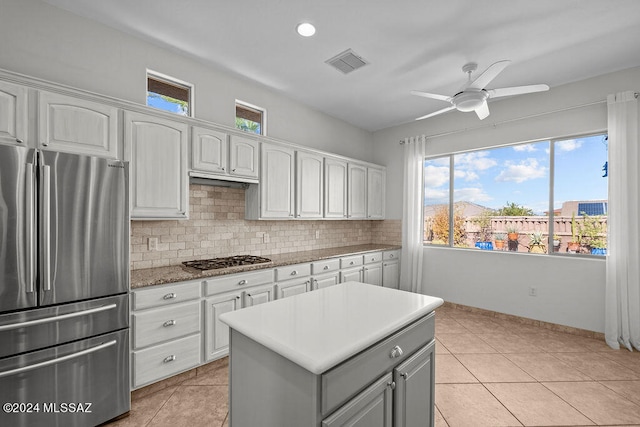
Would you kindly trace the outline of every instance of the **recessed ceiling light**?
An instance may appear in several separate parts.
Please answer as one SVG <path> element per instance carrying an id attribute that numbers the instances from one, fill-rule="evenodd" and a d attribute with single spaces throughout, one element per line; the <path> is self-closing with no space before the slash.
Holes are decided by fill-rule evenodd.
<path id="1" fill-rule="evenodd" d="M 316 31 L 315 27 L 310 23 L 306 22 L 304 22 L 297 25 L 296 30 L 298 34 L 304 37 L 309 37 L 314 35 Z"/>

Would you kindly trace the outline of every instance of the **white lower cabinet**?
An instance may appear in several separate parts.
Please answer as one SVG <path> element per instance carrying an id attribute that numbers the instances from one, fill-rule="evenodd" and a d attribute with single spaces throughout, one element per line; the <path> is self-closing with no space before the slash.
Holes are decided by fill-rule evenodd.
<path id="1" fill-rule="evenodd" d="M 276 290 L 276 298 L 280 299 L 303 293 L 310 291 L 310 277 L 304 277 L 306 278 L 295 279 L 277 283 L 275 286 Z"/>
<path id="2" fill-rule="evenodd" d="M 363 256 L 364 260 L 363 277 L 364 283 L 373 284 L 373 285 L 382 286 L 382 278 L 383 280 L 382 268 L 383 252 L 371 252 L 373 253 L 368 253 Z"/>
<path id="3" fill-rule="evenodd" d="M 205 299 L 205 360 L 208 361 L 216 359 L 228 353 L 229 339 L 229 329 L 227 325 L 219 321 L 218 318 L 221 314 L 240 309 L 242 294 L 241 292 L 231 292 Z"/>
<path id="4" fill-rule="evenodd" d="M 383 253 L 382 274 L 382 286 L 397 289 L 399 289 L 400 271 L 400 250 L 384 251 Z"/>
<path id="5" fill-rule="evenodd" d="M 325 275 L 318 276 L 314 276 L 311 280 L 311 290 L 323 289 L 324 288 L 335 285 L 340 283 L 340 276 L 338 271 L 333 273 L 329 273 Z"/>
<path id="6" fill-rule="evenodd" d="M 268 302 L 274 300 L 275 293 L 273 284 L 268 284 L 270 285 L 260 286 L 248 289 L 244 293 L 242 308 L 246 307 L 253 306 Z"/>
<path id="7" fill-rule="evenodd" d="M 201 338 L 199 334 L 182 338 L 163 344 L 151 347 L 138 351 L 134 351 L 132 356 L 133 372 L 133 388 L 137 388 L 177 374 L 200 365 L 201 361 Z"/>

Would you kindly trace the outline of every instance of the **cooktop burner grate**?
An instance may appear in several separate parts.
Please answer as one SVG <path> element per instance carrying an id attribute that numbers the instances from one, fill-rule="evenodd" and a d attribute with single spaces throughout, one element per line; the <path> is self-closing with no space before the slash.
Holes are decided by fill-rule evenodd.
<path id="1" fill-rule="evenodd" d="M 270 262 L 270 259 L 262 257 L 249 255 L 240 255 L 236 256 L 199 260 L 187 261 L 182 263 L 183 265 L 201 270 L 219 269 L 237 266 L 257 264 Z"/>

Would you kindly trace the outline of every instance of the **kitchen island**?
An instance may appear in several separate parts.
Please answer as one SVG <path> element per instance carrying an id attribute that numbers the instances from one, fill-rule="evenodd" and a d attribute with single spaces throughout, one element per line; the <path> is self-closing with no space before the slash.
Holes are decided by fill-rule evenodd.
<path id="1" fill-rule="evenodd" d="M 221 315 L 220 320 L 231 327 L 230 368 L 230 423 L 231 427 L 268 426 L 320 426 L 333 427 L 347 425 L 366 427 L 387 426 L 433 426 L 434 350 L 434 310 L 443 303 L 443 299 L 354 282 L 346 283 Z"/>

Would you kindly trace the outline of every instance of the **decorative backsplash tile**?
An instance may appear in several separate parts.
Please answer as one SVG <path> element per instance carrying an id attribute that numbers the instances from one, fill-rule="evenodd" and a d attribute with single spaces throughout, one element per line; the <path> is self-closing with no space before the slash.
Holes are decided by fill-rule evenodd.
<path id="1" fill-rule="evenodd" d="M 197 185 L 191 184 L 190 189 L 190 218 L 186 220 L 131 221 L 131 270 L 180 264 L 184 261 L 242 254 L 263 255 L 293 252 L 370 243 L 380 243 L 401 244 L 401 220 L 376 221 L 316 220 L 286 221 L 253 221 L 244 219 L 245 190 L 232 188 Z M 149 239 L 157 239 L 155 250 L 150 250 Z"/>

